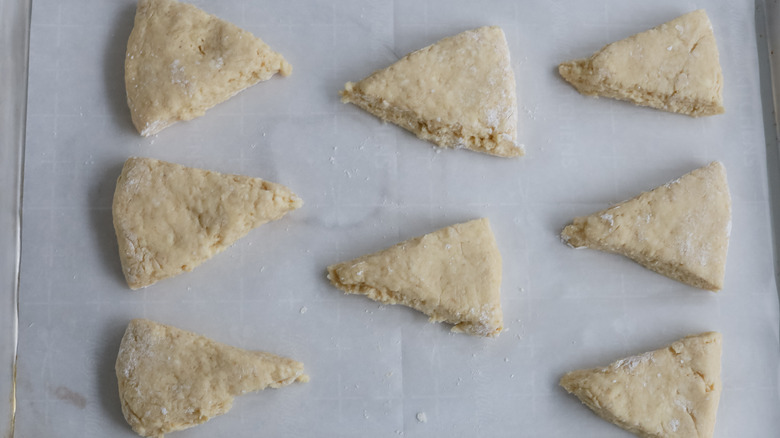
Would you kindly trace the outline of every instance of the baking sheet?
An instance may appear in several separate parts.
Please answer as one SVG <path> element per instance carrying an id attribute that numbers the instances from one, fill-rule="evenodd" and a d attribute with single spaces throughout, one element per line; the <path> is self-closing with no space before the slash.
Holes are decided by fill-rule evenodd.
<path id="1" fill-rule="evenodd" d="M 27 58 L 30 15 L 30 1 L 12 1 L 0 0 L 0 51 L 0 436 L 9 437 L 13 435 L 13 419 L 15 408 L 14 379 L 18 332 L 18 286 L 20 255 L 21 180 L 26 108 Z"/>
<path id="2" fill-rule="evenodd" d="M 132 127 L 124 96 L 122 60 L 136 5 L 132 0 L 35 0 L 32 14 L 22 246 L 17 436 L 134 436 L 121 415 L 113 366 L 123 329 L 131 318 L 144 317 L 192 330 L 229 344 L 287 355 L 305 363 L 312 382 L 239 397 L 230 413 L 177 436 L 475 436 L 622 437 L 628 434 L 602 421 L 556 385 L 567 370 L 605 364 L 622 356 L 657 348 L 690 333 L 716 329 L 724 334 L 723 391 L 715 436 L 769 436 L 779 429 L 780 314 L 774 274 L 754 2 L 717 0 L 706 4 L 717 38 L 724 74 L 726 115 L 696 119 L 579 95 L 556 75 L 555 66 L 563 60 L 586 56 L 605 44 L 704 6 L 690 1 L 629 2 L 521 1 L 472 2 L 435 0 L 262 2 L 198 0 L 193 3 L 254 33 L 293 63 L 293 74 L 254 86 L 193 121 L 177 124 L 150 138 L 141 138 Z M 191 272 L 140 291 L 130 291 L 122 279 L 110 211 L 114 182 L 128 156 L 147 156 L 214 170 L 256 176 L 287 185 L 304 198 L 305 207 L 257 229 L 228 250 Z M 440 150 L 337 99 L 345 81 L 357 80 L 411 51 L 468 28 L 495 24 L 505 29 L 517 80 L 520 139 L 528 153 L 520 159 L 501 159 L 463 151 Z M 411 310 L 340 293 L 325 280 L 324 267 L 454 223 L 489 216 L 504 260 L 502 299 L 507 331 L 495 340 L 455 334 Z M 691 289 L 611 254 L 566 248 L 557 233 L 574 216 L 590 213 L 675 178 L 714 159 L 726 164 L 733 202 L 733 229 L 724 291 L 717 294 Z"/>

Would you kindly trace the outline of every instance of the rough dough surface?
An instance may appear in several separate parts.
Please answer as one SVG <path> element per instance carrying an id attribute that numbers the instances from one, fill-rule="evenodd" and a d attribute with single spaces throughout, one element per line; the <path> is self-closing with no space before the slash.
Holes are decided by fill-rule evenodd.
<path id="1" fill-rule="evenodd" d="M 721 391 L 721 360 L 722 338 L 718 332 L 708 332 L 681 339 L 665 348 L 616 361 L 606 367 L 574 371 L 566 374 L 560 381 L 560 385 L 576 396 L 599 416 L 640 437 L 651 438 L 673 437 L 686 438 L 710 438 L 713 434 Z"/>
<path id="2" fill-rule="evenodd" d="M 188 271 L 228 247 L 255 227 L 280 218 L 289 211 L 299 208 L 303 203 L 294 193 L 284 186 L 245 176 L 223 174 L 148 158 L 130 158 L 126 162 L 118 179 L 113 201 L 113 218 L 123 271 L 128 284 L 133 289 L 148 286 L 160 280 Z"/>
<path id="3" fill-rule="evenodd" d="M 277 73 L 287 76 L 293 71 L 290 64 L 261 40 L 250 33 L 193 6 L 173 0 L 139 0 L 133 29 L 129 37 L 125 62 L 125 82 L 128 103 L 134 126 L 144 136 L 153 135 L 176 121 L 192 119 L 203 115 L 207 109 L 228 99 L 240 91 Z"/>
<path id="4" fill-rule="evenodd" d="M 524 149 L 517 142 L 517 125 L 515 79 L 504 34 L 501 28 L 493 26 L 466 31 L 409 54 L 391 66 L 375 72 L 358 83 L 348 82 L 341 93 L 343 102 L 352 103 L 380 118 L 398 125 L 412 132 L 420 138 L 448 148 L 461 147 L 498 156 L 509 157 L 523 155 Z"/>
<path id="5" fill-rule="evenodd" d="M 636 104 L 694 116 L 705 116 L 723 113 L 722 85 L 723 81 L 717 47 L 711 24 L 704 10 L 697 10 L 654 28 L 608 45 L 587 59 L 571 61 L 560 64 L 558 73 L 584 95 L 601 96 L 630 101 Z"/>
<path id="6" fill-rule="evenodd" d="M 167 433 L 192 427 L 230 410 L 235 396 L 269 387 L 276 388 L 298 381 L 308 381 L 302 363 L 261 351 L 249 351 L 219 343 L 199 335 L 144 319 L 134 319 L 128 326 L 121 342 L 115 367 L 122 410 L 126 420 L 139 436 L 160 437 Z"/>
<path id="7" fill-rule="evenodd" d="M 565 227 L 561 238 L 572 247 L 587 247 L 623 255 L 656 272 L 695 287 L 715 291 L 722 289 L 724 280 L 726 259 L 731 228 L 731 204 L 725 168 L 720 162 L 713 162 L 707 166 L 693 171 L 676 180 L 607 209 L 588 216 L 575 218 L 572 224 Z"/>
<path id="8" fill-rule="evenodd" d="M 488 221 L 484 218 L 447 227 L 426 235 L 405 241 L 382 251 L 328 267 L 328 277 L 334 285 L 348 293 L 365 295 L 374 300 L 389 304 L 400 304 L 411 307 L 428 315 L 432 322 L 445 321 L 454 325 L 453 330 L 481 336 L 497 336 L 502 329 L 503 323 L 500 299 L 501 271 L 501 257 Z"/>

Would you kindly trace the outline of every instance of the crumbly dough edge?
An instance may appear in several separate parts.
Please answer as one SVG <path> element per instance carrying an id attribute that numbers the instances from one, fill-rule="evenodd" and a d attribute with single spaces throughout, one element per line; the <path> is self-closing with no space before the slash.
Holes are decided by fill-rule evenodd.
<path id="1" fill-rule="evenodd" d="M 507 133 L 495 132 L 487 137 L 467 134 L 463 132 L 463 127 L 459 125 L 451 125 L 424 119 L 414 112 L 395 107 L 380 99 L 372 99 L 361 91 L 358 83 L 346 82 L 345 89 L 340 92 L 342 103 L 351 103 L 386 122 L 395 124 L 414 134 L 419 138 L 433 143 L 441 147 L 454 149 L 463 148 L 495 156 L 508 158 L 521 156 L 525 154 L 524 148 L 512 141 L 500 137 L 505 136 L 512 137 Z"/>
<path id="2" fill-rule="evenodd" d="M 327 268 L 327 277 L 333 285 L 349 294 L 364 295 L 373 300 L 385 304 L 396 304 L 406 306 L 426 314 L 431 322 L 444 322 L 453 325 L 451 331 L 464 333 L 484 337 L 497 337 L 503 329 L 503 317 L 500 307 L 485 309 L 481 311 L 492 317 L 482 319 L 476 311 L 468 314 L 476 316 L 476 320 L 467 319 L 462 315 L 437 313 L 423 302 L 410 299 L 403 293 L 387 289 L 378 289 L 364 283 L 348 284 L 342 282 L 338 272 L 343 263 L 338 263 Z M 487 323 L 494 318 L 498 312 L 498 321 L 502 321 L 497 328 Z"/>
<path id="3" fill-rule="evenodd" d="M 723 288 L 722 281 L 717 284 L 691 272 L 678 270 L 673 265 L 652 260 L 643 256 L 641 252 L 629 251 L 625 249 L 602 245 L 595 241 L 589 239 L 585 236 L 583 225 L 587 217 L 578 217 L 574 219 L 572 224 L 566 226 L 561 233 L 561 237 L 562 241 L 571 247 L 576 249 L 585 248 L 593 249 L 621 256 L 627 258 L 643 267 L 666 277 L 697 288 L 714 292 L 718 292 Z"/>
<path id="4" fill-rule="evenodd" d="M 649 107 L 675 113 L 696 117 L 717 115 L 725 113 L 725 108 L 717 102 L 705 101 L 693 101 L 686 99 L 682 100 L 678 98 L 674 100 L 674 104 L 670 104 L 671 100 L 666 100 L 659 96 L 640 88 L 622 89 L 618 93 L 609 85 L 606 76 L 597 81 L 594 72 L 594 68 L 590 59 L 579 59 L 562 63 L 558 67 L 559 74 L 581 94 L 595 98 L 604 97 L 632 103 L 639 106 Z"/>

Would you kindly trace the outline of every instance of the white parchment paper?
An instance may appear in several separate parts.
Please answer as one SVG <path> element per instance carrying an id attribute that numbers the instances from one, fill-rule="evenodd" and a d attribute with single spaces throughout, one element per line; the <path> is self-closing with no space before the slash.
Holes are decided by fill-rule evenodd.
<path id="1" fill-rule="evenodd" d="M 225 343 L 292 357 L 305 363 L 312 382 L 240 396 L 229 413 L 176 436 L 361 437 L 485 436 L 624 437 L 625 432 L 601 420 L 556 385 L 561 375 L 568 370 L 606 364 L 623 356 L 659 348 L 687 334 L 716 329 L 724 334 L 723 391 L 715 437 L 773 437 L 780 430 L 778 373 L 780 369 L 779 310 L 774 277 L 767 169 L 754 7 L 751 1 L 577 2 L 400 0 L 394 1 L 301 1 L 197 0 L 193 3 L 254 33 L 293 63 L 293 75 L 255 85 L 194 121 L 177 124 L 150 138 L 141 138 L 132 127 L 125 99 L 122 62 L 136 7 L 133 0 L 36 0 L 33 5 L 24 190 L 16 432 L 18 436 L 134 437 L 121 413 L 113 368 L 119 342 L 129 319 L 144 317 L 198 332 Z M 192 272 L 139 291 L 128 290 L 121 274 L 110 209 L 115 180 L 128 156 L 147 156 L 223 172 L 247 174 L 287 185 L 304 198 L 305 207 L 259 229 Z M 507 35 L 517 82 L 520 139 L 528 153 L 520 159 L 502 159 L 465 151 L 441 150 L 338 100 L 338 89 L 440 38 L 483 25 L 500 25 Z M 496 340 L 449 333 L 447 325 L 427 323 L 424 315 L 402 307 L 384 307 L 362 297 L 343 295 L 325 280 L 325 267 L 445 226 L 485 215 L 491 220 L 504 261 L 502 300 L 507 330 Z M 559 242 L 558 231 L 575 216 L 587 214 L 666 182 L 715 159 L 726 164 L 733 203 L 733 227 L 725 287 L 719 294 L 696 290 L 648 271 L 621 257 L 589 250 L 573 250 Z M 558 62 L 588 55 L 605 44 L 656 25 L 699 7 L 707 7 L 717 38 L 725 80 L 726 115 L 697 119 L 580 95 L 555 73 Z"/>

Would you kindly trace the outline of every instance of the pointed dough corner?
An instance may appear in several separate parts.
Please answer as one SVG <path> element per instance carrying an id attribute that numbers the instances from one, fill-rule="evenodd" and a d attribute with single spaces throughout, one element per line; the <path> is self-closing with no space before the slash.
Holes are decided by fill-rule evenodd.
<path id="1" fill-rule="evenodd" d="M 128 104 L 135 127 L 144 137 L 155 134 L 176 121 L 192 119 L 203 115 L 207 109 L 228 99 L 245 88 L 270 78 L 277 72 L 286 77 L 292 70 L 290 64 L 260 39 L 232 24 L 191 5 L 173 0 L 139 0 L 133 29 L 128 40 L 125 62 L 125 82 Z"/>
<path id="2" fill-rule="evenodd" d="M 645 267 L 668 277 L 698 288 L 714 291 L 722 290 L 731 228 L 731 203 L 725 168 L 720 162 L 715 162 L 695 170 L 671 182 L 604 210 L 584 217 L 578 217 L 561 232 L 562 240 L 573 247 L 587 247 L 626 256 Z"/>
<path id="3" fill-rule="evenodd" d="M 254 228 L 279 218 L 302 205 L 302 200 L 285 186 L 246 176 L 222 174 L 206 170 L 187 167 L 154 159 L 133 157 L 127 160 L 117 181 L 112 208 L 113 218 L 123 272 L 129 286 L 133 289 L 148 286 L 160 280 L 188 271 L 227 248 Z"/>
<path id="4" fill-rule="evenodd" d="M 200 335 L 144 319 L 135 319 L 130 322 L 122 339 L 115 366 L 122 412 L 134 431 L 143 436 L 154 437 L 195 426 L 230 410 L 235 396 L 269 387 L 277 388 L 296 382 L 304 382 L 308 380 L 302 363 L 261 351 L 249 351 L 216 342 Z"/>
<path id="5" fill-rule="evenodd" d="M 445 148 L 463 148 L 503 157 L 522 156 L 525 150 L 517 142 L 517 124 L 515 78 L 510 62 L 510 54 L 504 34 L 500 27 L 492 26 L 466 31 L 409 54 L 394 64 L 356 83 L 348 82 L 342 92 L 342 102 L 354 104 L 381 119 L 398 125 L 423 139 Z"/>
<path id="6" fill-rule="evenodd" d="M 328 277 L 335 286 L 350 294 L 362 294 L 376 301 L 388 304 L 401 304 L 425 313 L 432 322 L 444 321 L 454 325 L 453 331 L 482 336 L 497 336 L 503 328 L 503 322 L 500 299 L 501 269 L 501 258 L 488 220 L 484 218 L 447 227 L 423 236 L 405 241 L 382 251 L 328 267 Z"/>
<path id="7" fill-rule="evenodd" d="M 568 373 L 561 378 L 560 384 L 565 390 L 574 395 L 598 415 L 608 421 L 641 437 L 653 438 L 664 437 L 682 437 L 710 438 L 713 434 L 721 391 L 721 362 L 722 336 L 715 331 L 686 337 L 662 349 L 619 360 L 603 368 L 585 369 Z"/>
<path id="8" fill-rule="evenodd" d="M 696 10 L 652 29 L 610 44 L 604 47 L 589 58 L 565 62 L 559 65 L 559 74 L 583 95 L 600 96 L 630 101 L 636 104 L 697 117 L 724 113 L 722 93 L 723 78 L 719 61 L 719 54 L 709 18 L 704 10 Z"/>

